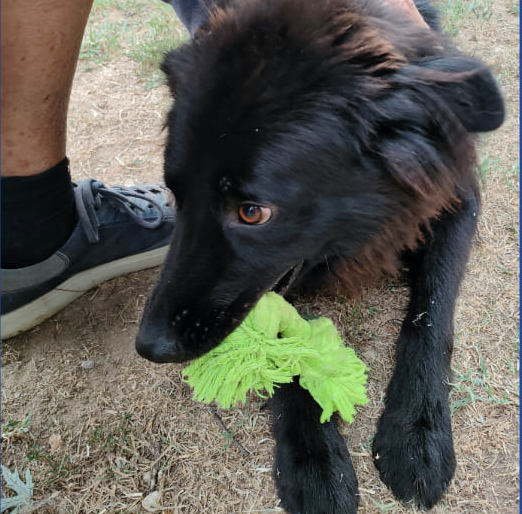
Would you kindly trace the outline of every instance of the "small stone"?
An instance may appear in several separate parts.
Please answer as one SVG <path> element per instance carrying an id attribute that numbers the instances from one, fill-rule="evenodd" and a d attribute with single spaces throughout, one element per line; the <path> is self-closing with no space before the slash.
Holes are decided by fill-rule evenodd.
<path id="1" fill-rule="evenodd" d="M 82 361 L 81 366 L 83 369 L 88 370 L 93 368 L 95 364 L 93 360 L 84 360 L 86 361 Z"/>
<path id="2" fill-rule="evenodd" d="M 149 471 L 147 471 L 142 474 L 142 481 L 145 485 L 149 486 L 151 481 L 151 472 Z"/>
<path id="3" fill-rule="evenodd" d="M 162 508 L 161 501 L 161 493 L 158 491 L 154 491 L 147 495 L 142 501 L 142 506 L 149 512 L 154 512 L 159 510 Z"/>

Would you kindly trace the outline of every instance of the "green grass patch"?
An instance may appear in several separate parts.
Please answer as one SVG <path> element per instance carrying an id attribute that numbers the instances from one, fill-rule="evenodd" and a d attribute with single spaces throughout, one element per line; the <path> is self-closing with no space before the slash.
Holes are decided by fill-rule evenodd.
<path id="1" fill-rule="evenodd" d="M 128 24 L 125 22 L 111 22 L 105 21 L 96 24 L 88 25 L 85 32 L 80 53 L 80 60 L 89 61 L 91 67 L 94 65 L 102 65 L 106 64 L 117 55 L 117 52 L 121 49 L 122 41 L 119 36 L 128 30 Z"/>
<path id="2" fill-rule="evenodd" d="M 479 174 L 479 178 L 482 185 L 485 185 L 487 181 L 487 177 L 493 173 L 495 173 L 499 170 L 500 166 L 500 156 L 491 156 L 488 152 L 482 159 L 478 167 Z"/>
<path id="3" fill-rule="evenodd" d="M 159 65 L 165 54 L 170 50 L 178 46 L 183 42 L 189 39 L 187 34 L 186 36 L 179 26 L 173 28 L 172 16 L 166 16 L 160 13 L 152 18 L 147 20 L 133 37 L 131 43 L 123 53 L 132 59 L 140 65 L 138 74 L 140 78 L 145 79 L 148 87 L 156 87 L 164 82 L 163 75 L 159 69 Z"/>
<path id="4" fill-rule="evenodd" d="M 129 413 L 125 412 L 120 416 L 120 421 L 116 430 L 107 430 L 102 427 L 96 427 L 87 438 L 86 443 L 90 449 L 90 451 L 97 451 L 103 454 L 119 451 L 123 454 L 129 453 L 130 449 L 126 446 L 133 428 L 132 417 Z"/>
<path id="5" fill-rule="evenodd" d="M 157 87 L 165 82 L 159 69 L 159 65 L 165 53 L 189 39 L 188 34 L 176 16 L 172 7 L 160 1 L 152 2 L 145 0 L 95 0 L 84 35 L 80 52 L 80 60 L 84 70 L 89 70 L 97 66 L 102 66 L 124 55 L 138 64 L 137 76 L 145 82 L 145 88 Z"/>
<path id="6" fill-rule="evenodd" d="M 9 419 L 1 428 L 1 438 L 6 440 L 15 439 L 23 436 L 28 433 L 33 413 L 32 409 L 28 414 L 24 420 L 15 420 Z"/>
<path id="7" fill-rule="evenodd" d="M 468 405 L 474 405 L 478 402 L 491 403 L 502 405 L 511 405 L 515 403 L 509 396 L 507 391 L 500 393 L 493 387 L 491 377 L 491 371 L 485 363 L 481 355 L 479 355 L 479 365 L 478 369 L 463 372 L 459 368 L 454 369 L 454 374 L 450 396 L 450 408 L 452 414 L 459 409 Z"/>
<path id="8" fill-rule="evenodd" d="M 454 37 L 458 34 L 462 20 L 474 16 L 481 22 L 489 22 L 493 14 L 493 0 L 443 0 L 437 4 L 441 14 L 441 20 L 444 30 L 449 36 Z"/>

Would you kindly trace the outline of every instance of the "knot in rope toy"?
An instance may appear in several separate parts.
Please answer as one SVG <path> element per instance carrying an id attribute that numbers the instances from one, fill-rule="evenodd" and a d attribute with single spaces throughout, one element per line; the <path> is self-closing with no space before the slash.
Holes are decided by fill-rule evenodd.
<path id="1" fill-rule="evenodd" d="M 352 422 L 355 412 L 354 405 L 363 405 L 368 402 L 366 395 L 366 366 L 355 354 L 353 349 L 345 347 L 332 321 L 326 318 L 319 318 L 307 321 L 300 316 L 294 307 L 276 293 L 269 292 L 261 298 L 239 327 L 214 349 L 193 361 L 183 372 L 186 381 L 193 389 L 196 400 L 209 403 L 214 399 L 220 407 L 227 408 L 240 401 L 245 402 L 247 392 L 251 390 L 265 398 L 264 390 L 271 397 L 277 384 L 290 383 L 296 375 L 302 388 L 307 389 L 322 409 L 321 423 L 328 421 L 336 410 L 345 421 Z"/>

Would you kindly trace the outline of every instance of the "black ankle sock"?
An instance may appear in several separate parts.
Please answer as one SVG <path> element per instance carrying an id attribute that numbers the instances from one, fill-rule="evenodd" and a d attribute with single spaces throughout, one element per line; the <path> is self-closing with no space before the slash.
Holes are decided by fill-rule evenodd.
<path id="1" fill-rule="evenodd" d="M 1 177 L 1 268 L 20 268 L 42 261 L 51 255 L 65 243 L 76 224 L 76 215 L 74 194 L 68 167 L 67 157 L 53 167 L 37 175 L 25 177 Z"/>

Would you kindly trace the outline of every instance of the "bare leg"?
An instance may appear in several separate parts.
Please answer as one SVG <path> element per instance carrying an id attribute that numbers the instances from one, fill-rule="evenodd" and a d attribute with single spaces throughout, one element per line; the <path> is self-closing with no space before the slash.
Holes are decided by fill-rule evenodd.
<path id="1" fill-rule="evenodd" d="M 72 83 L 84 31 L 93 0 L 3 0 L 1 8 L 1 127 L 1 164 L 2 176 L 27 176 L 39 173 L 53 166 L 65 157 L 67 112 Z"/>

